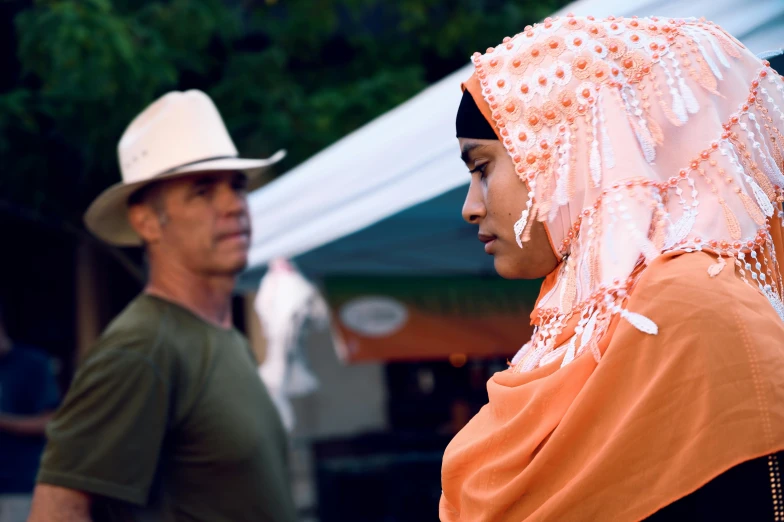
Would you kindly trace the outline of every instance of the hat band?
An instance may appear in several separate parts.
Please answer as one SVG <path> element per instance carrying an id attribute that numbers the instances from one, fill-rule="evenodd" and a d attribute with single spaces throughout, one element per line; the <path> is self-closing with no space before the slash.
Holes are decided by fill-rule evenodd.
<path id="1" fill-rule="evenodd" d="M 173 167 L 157 174 L 153 178 L 165 175 L 176 171 L 182 168 L 191 166 L 212 161 L 227 159 L 235 159 L 238 157 L 235 155 L 227 155 L 223 156 L 218 156 L 207 158 L 201 159 Z"/>

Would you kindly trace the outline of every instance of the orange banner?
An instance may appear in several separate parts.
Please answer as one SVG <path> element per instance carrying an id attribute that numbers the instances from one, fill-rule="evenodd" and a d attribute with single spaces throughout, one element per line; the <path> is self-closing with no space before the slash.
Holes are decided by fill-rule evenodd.
<path id="1" fill-rule="evenodd" d="M 530 314 L 539 288 L 539 282 L 507 281 L 495 278 L 337 278 L 324 281 L 325 295 L 332 309 L 339 356 L 346 362 L 450 359 L 457 364 L 469 357 L 511 357 L 531 336 Z"/>

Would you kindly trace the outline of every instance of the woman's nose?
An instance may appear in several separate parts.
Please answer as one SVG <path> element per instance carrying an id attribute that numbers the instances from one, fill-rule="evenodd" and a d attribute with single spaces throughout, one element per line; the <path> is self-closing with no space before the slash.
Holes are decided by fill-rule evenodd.
<path id="1" fill-rule="evenodd" d="M 481 192 L 477 184 L 472 181 L 472 182 L 469 186 L 468 192 L 463 206 L 462 213 L 464 220 L 470 224 L 478 224 L 481 219 L 485 217 L 486 213 L 486 209 L 484 203 Z"/>

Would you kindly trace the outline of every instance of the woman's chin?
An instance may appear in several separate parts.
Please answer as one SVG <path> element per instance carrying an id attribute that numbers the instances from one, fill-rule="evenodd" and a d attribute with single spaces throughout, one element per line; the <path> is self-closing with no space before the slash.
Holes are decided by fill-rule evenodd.
<path id="1" fill-rule="evenodd" d="M 505 279 L 527 279 L 526 271 L 521 269 L 520 265 L 518 263 L 510 262 L 510 260 L 504 256 L 494 256 L 494 267 L 499 276 Z"/>
<path id="2" fill-rule="evenodd" d="M 505 256 L 500 256 L 496 255 L 494 258 L 494 266 L 496 271 L 500 277 L 511 280 L 518 279 L 539 279 L 544 277 L 552 272 L 552 267 L 548 266 L 539 266 L 535 263 L 526 262 L 519 259 L 510 259 Z"/>

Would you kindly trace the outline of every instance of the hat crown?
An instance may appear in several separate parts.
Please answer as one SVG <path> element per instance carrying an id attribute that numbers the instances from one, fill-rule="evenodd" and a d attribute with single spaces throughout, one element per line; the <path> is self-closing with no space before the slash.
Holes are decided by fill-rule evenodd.
<path id="1" fill-rule="evenodd" d="M 216 106 L 206 93 L 198 90 L 191 90 L 184 92 L 171 92 L 156 100 L 132 121 L 123 134 L 118 145 L 118 154 L 123 183 L 131 183 L 147 180 L 178 167 L 201 161 L 217 158 L 236 157 L 238 153 Z"/>
<path id="2" fill-rule="evenodd" d="M 196 89 L 183 92 L 170 92 L 150 105 L 129 124 L 118 145 L 118 151 L 122 180 L 102 192 L 89 207 L 84 217 L 87 228 L 97 236 L 111 244 L 126 246 L 139 245 L 143 242 L 128 221 L 128 199 L 134 192 L 151 183 L 197 173 L 221 171 L 240 171 L 248 176 L 251 183 L 258 180 L 263 170 L 281 160 L 286 154 L 282 150 L 265 159 L 240 158 L 216 107 L 206 94 Z"/>

